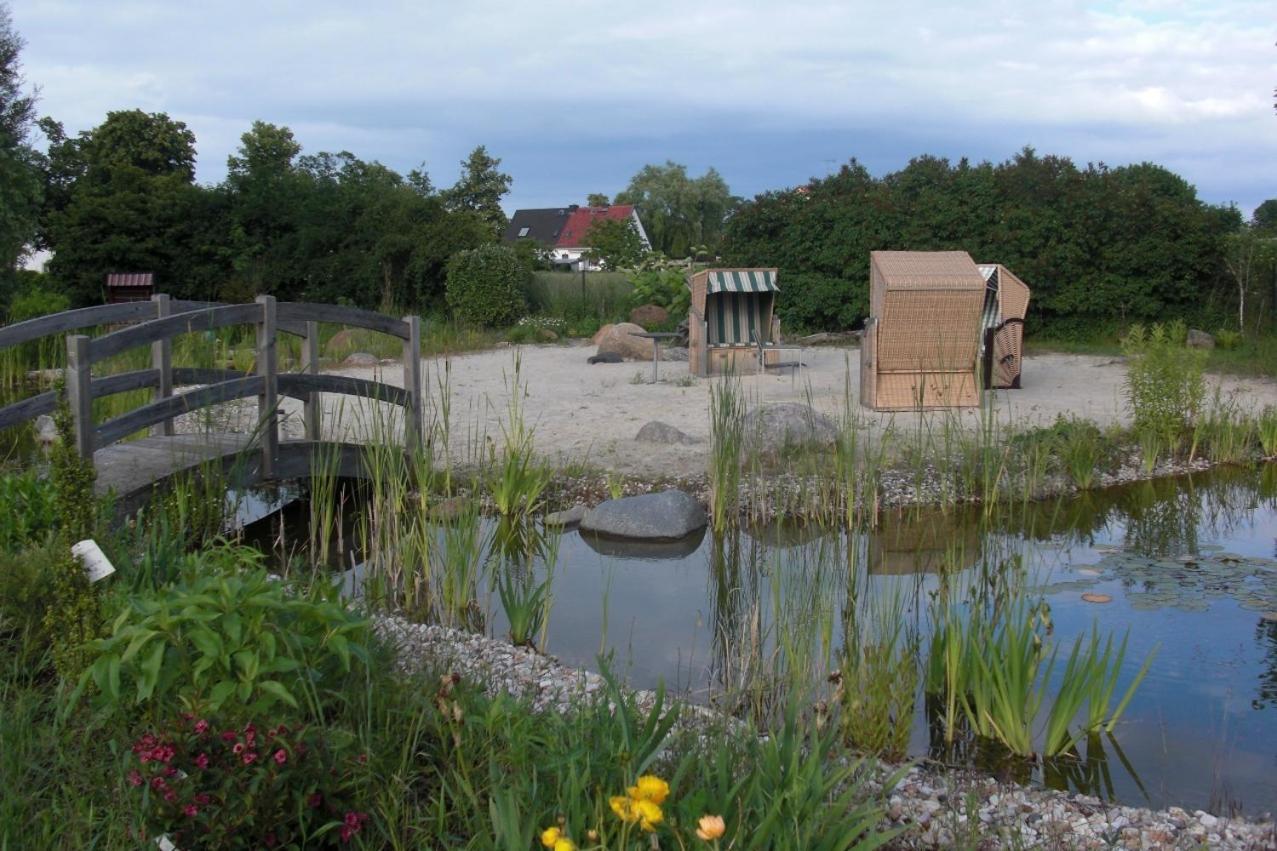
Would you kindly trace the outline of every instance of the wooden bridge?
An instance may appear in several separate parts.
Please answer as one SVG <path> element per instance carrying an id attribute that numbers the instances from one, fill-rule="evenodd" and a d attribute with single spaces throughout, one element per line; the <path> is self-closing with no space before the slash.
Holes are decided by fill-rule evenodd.
<path id="1" fill-rule="evenodd" d="M 309 477 L 316 456 L 338 465 L 338 475 L 362 478 L 364 451 L 359 444 L 322 441 L 320 393 L 344 394 L 400 405 L 404 410 L 404 441 L 407 448 L 422 439 L 423 410 L 420 319 L 414 315 L 398 319 L 367 310 L 333 305 L 280 302 L 262 295 L 253 303 L 229 304 L 176 300 L 158 294 L 148 301 L 90 307 L 44 316 L 0 328 L 0 350 L 53 335 L 66 334 L 65 390 L 74 426 L 73 442 L 80 457 L 93 458 L 99 493 L 115 492 L 118 509 L 131 512 L 148 498 L 156 486 L 176 475 L 210 463 L 221 464 L 240 485 Z M 373 380 L 319 373 L 319 324 L 323 322 L 371 330 L 399 338 L 403 344 L 403 388 Z M 179 335 L 235 326 L 256 328 L 254 372 L 172 366 L 172 339 Z M 248 397 L 257 397 L 258 420 L 252 433 L 218 433 L 178 434 L 173 421 L 182 414 Z M 54 389 L 0 408 L 0 429 L 18 425 L 54 411 L 59 400 Z M 94 422 L 93 400 L 149 387 L 151 402 L 101 423 Z M 150 346 L 151 368 L 94 376 L 93 368 L 131 348 Z M 279 440 L 279 398 L 292 397 L 303 402 L 304 439 Z M 277 342 L 280 333 L 301 337 L 300 370 L 279 373 Z M 71 332 L 117 324 L 124 326 L 96 337 Z M 149 428 L 151 435 L 125 443 L 123 439 Z M 175 387 L 197 388 L 177 393 Z"/>

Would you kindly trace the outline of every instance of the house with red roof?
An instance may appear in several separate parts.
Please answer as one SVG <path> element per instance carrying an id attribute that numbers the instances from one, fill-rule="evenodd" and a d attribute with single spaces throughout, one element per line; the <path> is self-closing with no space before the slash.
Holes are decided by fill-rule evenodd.
<path id="1" fill-rule="evenodd" d="M 558 266 L 565 266 L 576 269 L 596 270 L 600 267 L 584 258 L 586 250 L 585 237 L 593 223 L 604 220 L 629 221 L 637 232 L 645 248 L 650 250 L 651 246 L 634 205 L 617 205 L 586 207 L 575 205 L 559 208 L 521 209 L 515 212 L 503 237 L 503 242 L 512 243 L 522 240 L 534 240 L 545 249 L 551 262 Z"/>

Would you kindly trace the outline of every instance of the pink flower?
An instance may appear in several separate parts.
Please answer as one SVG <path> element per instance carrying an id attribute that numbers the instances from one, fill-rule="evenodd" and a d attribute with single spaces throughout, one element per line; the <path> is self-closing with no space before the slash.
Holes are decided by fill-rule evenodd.
<path id="1" fill-rule="evenodd" d="M 177 796 L 176 792 L 172 788 L 168 788 L 164 790 L 163 795 L 164 800 L 169 803 L 172 803 L 176 800 Z"/>
<path id="2" fill-rule="evenodd" d="M 208 805 L 211 801 L 211 796 L 206 793 L 197 793 L 194 797 L 195 802 L 202 806 Z"/>
<path id="3" fill-rule="evenodd" d="M 237 732 L 228 730 L 221 733 L 221 739 L 225 742 L 230 742 L 235 741 L 238 737 Z"/>
<path id="4" fill-rule="evenodd" d="M 234 754 L 239 755 L 243 753 L 246 749 L 246 745 L 242 742 L 238 742 L 233 746 L 232 750 Z"/>
<path id="5" fill-rule="evenodd" d="M 275 752 L 273 757 L 276 764 L 281 765 L 285 764 L 287 760 L 287 755 L 284 749 L 280 748 Z"/>
<path id="6" fill-rule="evenodd" d="M 314 792 L 307 798 L 307 805 L 311 808 L 317 808 L 321 806 L 324 798 L 320 792 Z"/>
<path id="7" fill-rule="evenodd" d="M 164 778 L 158 776 L 153 778 L 151 782 L 151 787 L 156 790 L 160 790 L 165 788 L 166 784 Z"/>
<path id="8" fill-rule="evenodd" d="M 243 754 L 242 759 L 244 765 L 250 765 L 258 759 L 258 753 L 251 751 L 249 751 Z"/>
<path id="9" fill-rule="evenodd" d="M 340 838 L 343 843 L 348 843 L 355 833 L 356 831 L 350 827 L 343 825 L 340 830 Z"/>
<path id="10" fill-rule="evenodd" d="M 192 818 L 198 815 L 199 811 L 198 807 L 193 804 L 189 804 L 184 807 L 183 811 L 186 816 Z"/>
<path id="11" fill-rule="evenodd" d="M 195 765 L 201 769 L 206 769 L 209 764 L 209 759 L 206 753 L 201 752 L 195 759 Z"/>
<path id="12" fill-rule="evenodd" d="M 141 786 L 144 782 L 142 775 L 136 770 L 131 770 L 128 775 L 128 782 L 135 787 Z"/>
<path id="13" fill-rule="evenodd" d="M 210 726 L 207 720 L 201 719 L 195 722 L 194 728 L 196 733 L 201 735 L 207 732 Z"/>
<path id="14" fill-rule="evenodd" d="M 273 848 L 278 842 L 277 838 L 273 832 L 267 834 L 262 840 L 267 848 Z"/>

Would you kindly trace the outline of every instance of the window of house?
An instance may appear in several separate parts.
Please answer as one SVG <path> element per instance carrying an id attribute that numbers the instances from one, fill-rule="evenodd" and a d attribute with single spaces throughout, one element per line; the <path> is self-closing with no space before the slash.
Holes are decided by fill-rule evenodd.
<path id="1" fill-rule="evenodd" d="M 521 238 L 526 237 L 530 231 L 530 227 L 523 227 L 519 229 L 518 237 Z"/>

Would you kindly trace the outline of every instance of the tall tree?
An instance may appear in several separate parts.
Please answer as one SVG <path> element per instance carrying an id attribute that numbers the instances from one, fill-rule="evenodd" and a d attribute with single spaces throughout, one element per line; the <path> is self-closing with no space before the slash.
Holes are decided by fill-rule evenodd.
<path id="1" fill-rule="evenodd" d="M 592 207 L 598 207 L 609 206 L 611 202 L 608 195 L 603 193 L 589 193 L 587 197 L 587 206 Z"/>
<path id="2" fill-rule="evenodd" d="M 445 201 L 452 211 L 470 211 L 476 213 L 487 225 L 494 239 L 499 238 L 509 223 L 499 201 L 511 190 L 512 178 L 499 170 L 501 160 L 488 154 L 485 146 L 480 145 L 461 163 L 462 172 L 456 184 L 445 193 Z"/>
<path id="3" fill-rule="evenodd" d="M 37 155 L 27 142 L 34 121 L 35 97 L 24 89 L 25 83 L 21 72 L 20 55 L 25 43 L 14 28 L 7 4 L 0 3 L 0 299 L 6 302 L 16 280 L 15 270 L 36 235 L 42 191 Z"/>
<path id="4" fill-rule="evenodd" d="M 208 219 L 217 211 L 206 190 L 194 185 L 195 137 L 183 123 L 163 114 L 135 110 L 109 113 L 103 124 L 69 141 L 54 122 L 46 122 L 50 130 L 49 174 L 63 184 L 49 202 L 64 205 L 48 211 L 45 238 L 54 253 L 49 269 L 78 305 L 99 302 L 106 274 L 115 271 L 151 271 L 165 290 L 179 296 L 210 292 L 219 275 L 218 260 L 223 242 Z"/>
<path id="5" fill-rule="evenodd" d="M 721 240 L 725 222 L 739 202 L 717 171 L 711 167 L 699 178 L 690 178 L 684 165 L 668 161 L 663 165 L 645 165 L 631 180 L 625 190 L 616 195 L 615 204 L 636 204 L 644 228 L 654 249 L 672 257 L 687 257 L 696 247 L 705 246 L 713 253 Z"/>

